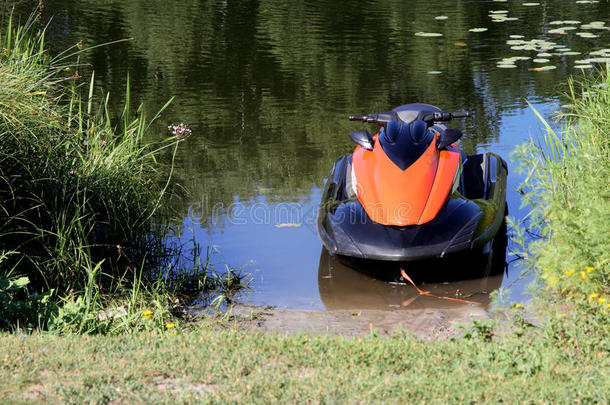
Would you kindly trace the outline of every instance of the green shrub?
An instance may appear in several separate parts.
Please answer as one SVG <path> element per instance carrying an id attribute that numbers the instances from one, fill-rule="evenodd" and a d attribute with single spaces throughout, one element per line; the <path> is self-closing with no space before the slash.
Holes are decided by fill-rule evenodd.
<path id="1" fill-rule="evenodd" d="M 606 71 L 581 83 L 569 82 L 570 109 L 559 116 L 563 119 L 561 131 L 556 131 L 536 112 L 546 128 L 546 134 L 536 143 L 531 141 L 518 147 L 514 155 L 520 164 L 520 171 L 527 176 L 521 187 L 524 205 L 531 209 L 522 227 L 511 221 L 523 248 L 521 253 L 549 287 L 562 297 L 582 305 L 589 310 L 603 314 L 610 313 L 610 256 L 608 245 L 610 238 L 610 227 L 608 221 L 610 217 L 610 66 Z M 531 237 L 532 242 L 526 243 L 526 231 Z"/>
<path id="2" fill-rule="evenodd" d="M 10 20 L 4 34 L 0 37 L 0 91 L 0 248 L 17 252 L 9 259 L 18 265 L 18 273 L 27 276 L 35 287 L 56 289 L 60 293 L 83 289 L 87 282 L 87 270 L 103 262 L 102 283 L 111 284 L 113 279 L 132 273 L 144 263 L 149 264 L 164 258 L 166 226 L 157 224 L 169 222 L 166 204 L 162 204 L 167 185 L 155 157 L 163 148 L 176 146 L 179 140 L 173 136 L 155 149 L 143 144 L 142 139 L 151 122 L 145 119 L 142 109 L 130 110 L 129 81 L 121 116 L 113 120 L 109 112 L 107 96 L 96 108 L 93 103 L 94 77 L 89 81 L 88 91 L 84 96 L 75 76 L 67 76 L 71 66 L 61 62 L 67 58 L 51 59 L 44 50 L 44 33 L 34 33 L 31 20 L 24 27 L 12 28 Z"/>
<path id="3" fill-rule="evenodd" d="M 20 277 L 10 276 L 10 272 L 6 271 L 6 261 L 8 257 L 12 252 L 0 252 L 0 330 L 10 330 L 18 328 L 29 330 L 41 327 L 45 327 L 50 316 L 56 311 L 56 307 L 51 299 L 53 291 L 48 291 L 43 294 L 33 293 L 29 293 L 27 289 L 30 280 L 26 277 Z"/>

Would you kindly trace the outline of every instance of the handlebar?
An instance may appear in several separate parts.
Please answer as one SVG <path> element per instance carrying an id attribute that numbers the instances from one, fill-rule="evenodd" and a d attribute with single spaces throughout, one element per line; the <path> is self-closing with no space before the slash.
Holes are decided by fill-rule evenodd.
<path id="1" fill-rule="evenodd" d="M 436 122 L 448 122 L 455 118 L 463 118 L 470 117 L 471 113 L 465 111 L 453 112 L 443 111 L 439 112 L 429 111 L 421 111 L 414 120 L 422 120 L 426 122 L 430 125 Z M 396 112 L 387 112 L 389 113 L 372 114 L 360 116 L 356 115 L 349 115 L 349 121 L 359 121 L 378 124 L 382 126 L 393 120 L 401 120 Z"/>
<path id="2" fill-rule="evenodd" d="M 375 123 L 380 125 L 384 125 L 388 122 L 393 120 L 397 120 L 398 118 L 396 114 L 392 112 L 387 113 L 371 114 L 362 116 L 350 115 L 349 118 L 350 121 L 361 121 L 369 123 Z"/>

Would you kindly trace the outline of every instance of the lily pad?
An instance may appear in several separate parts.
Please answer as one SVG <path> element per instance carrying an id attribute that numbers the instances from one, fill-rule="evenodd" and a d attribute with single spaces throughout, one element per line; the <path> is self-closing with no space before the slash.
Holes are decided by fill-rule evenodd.
<path id="1" fill-rule="evenodd" d="M 544 52 L 542 52 L 537 55 L 542 58 L 547 58 L 552 56 L 552 54 Z"/>
<path id="2" fill-rule="evenodd" d="M 488 28 L 472 28 L 467 31 L 472 32 L 476 32 L 474 33 L 484 32 L 488 30 Z"/>
<path id="3" fill-rule="evenodd" d="M 441 71 L 428 71 L 427 74 L 434 75 L 438 75 L 442 73 Z"/>
<path id="4" fill-rule="evenodd" d="M 532 62 L 537 63 L 548 63 L 549 61 L 549 59 L 543 58 L 537 58 L 532 60 L 534 61 Z"/>
<path id="5" fill-rule="evenodd" d="M 447 20 L 448 18 L 448 16 L 440 15 L 435 17 L 434 16 L 435 20 Z"/>
<path id="6" fill-rule="evenodd" d="M 492 16 L 492 22 L 505 22 L 507 18 L 502 15 L 498 16 Z"/>
<path id="7" fill-rule="evenodd" d="M 582 38 L 599 38 L 599 35 L 588 33 L 590 32 L 577 32 L 576 35 Z"/>
<path id="8" fill-rule="evenodd" d="M 492 10 L 491 9 L 490 14 L 507 14 L 508 12 L 508 10 Z"/>
<path id="9" fill-rule="evenodd" d="M 444 35 L 440 33 L 430 32 L 418 32 L 414 34 L 415 36 L 426 37 L 441 37 Z"/>
<path id="10" fill-rule="evenodd" d="M 522 35 L 510 35 L 509 37 L 512 39 L 517 39 L 524 38 L 524 36 Z"/>
<path id="11" fill-rule="evenodd" d="M 518 67 L 514 64 L 498 64 L 497 67 L 503 69 L 507 69 L 514 68 Z"/>
<path id="12" fill-rule="evenodd" d="M 573 25 L 577 24 L 580 24 L 581 22 L 582 21 L 574 20 L 566 20 L 562 22 L 564 23 L 563 24 Z"/>
<path id="13" fill-rule="evenodd" d="M 530 69 L 531 71 L 542 72 L 548 71 L 556 69 L 556 66 L 552 65 L 548 65 L 542 67 L 532 68 Z"/>
<path id="14" fill-rule="evenodd" d="M 581 54 L 580 52 L 574 51 L 570 51 L 566 52 L 563 52 L 563 55 L 568 56 L 576 56 Z"/>
<path id="15" fill-rule="evenodd" d="M 549 34 L 567 35 L 567 32 L 562 28 L 555 28 L 557 29 L 552 29 L 546 32 Z"/>
<path id="16" fill-rule="evenodd" d="M 610 48 L 604 48 L 606 49 L 602 49 L 590 52 L 591 55 L 601 55 L 610 54 Z"/>
<path id="17" fill-rule="evenodd" d="M 540 4 L 541 3 L 531 2 L 529 3 L 524 3 L 521 5 L 526 6 L 539 6 Z"/>
<path id="18" fill-rule="evenodd" d="M 581 64 L 579 65 L 575 65 L 574 68 L 585 69 L 592 69 L 593 67 L 593 65 L 591 64 Z"/>
<path id="19" fill-rule="evenodd" d="M 580 26 L 580 29 L 587 30 L 608 30 L 609 28 L 603 25 L 596 25 L 586 24 Z"/>

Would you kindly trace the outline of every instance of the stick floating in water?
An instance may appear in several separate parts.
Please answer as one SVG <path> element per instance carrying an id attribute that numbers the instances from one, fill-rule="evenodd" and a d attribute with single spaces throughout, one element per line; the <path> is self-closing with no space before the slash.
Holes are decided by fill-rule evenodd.
<path id="1" fill-rule="evenodd" d="M 413 287 L 417 290 L 420 295 L 423 295 L 451 301 L 464 303 L 482 306 L 486 305 L 485 304 L 478 302 L 466 300 L 461 299 L 457 298 L 441 296 L 426 292 L 418 288 L 412 280 L 407 274 L 405 270 L 401 268 L 400 272 L 403 278 L 410 282 Z"/>

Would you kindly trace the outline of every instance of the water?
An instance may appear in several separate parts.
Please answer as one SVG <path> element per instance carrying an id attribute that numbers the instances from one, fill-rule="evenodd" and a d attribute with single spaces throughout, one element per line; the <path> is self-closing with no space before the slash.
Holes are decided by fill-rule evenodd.
<path id="1" fill-rule="evenodd" d="M 566 35 L 547 34 L 548 30 L 571 24 L 549 24 L 556 20 L 603 21 L 610 26 L 610 3 L 579 4 L 573 1 L 542 1 L 536 6 L 526 7 L 520 2 L 463 1 L 449 2 L 438 0 L 414 1 L 199 1 L 163 2 L 146 0 L 98 1 L 44 0 L 43 22 L 53 16 L 47 38 L 55 52 L 82 40 L 85 47 L 125 38 L 133 40 L 91 50 L 81 56 L 95 71 L 98 85 L 120 101 L 129 71 L 132 96 L 151 114 L 173 96 L 175 100 L 151 132 L 151 142 L 167 136 L 167 124 L 184 122 L 193 130 L 193 136 L 183 143 L 176 160 L 175 180 L 187 190 L 187 197 L 176 203 L 183 216 L 181 238 L 218 248 L 213 260 L 252 272 L 254 291 L 245 298 L 248 303 L 293 309 L 396 308 L 413 295 L 412 287 L 382 283 L 346 269 L 325 255 L 315 229 L 315 215 L 324 179 L 334 159 L 354 148 L 346 134 L 364 125 L 347 121 L 347 115 L 377 112 L 410 102 L 426 102 L 450 110 L 469 110 L 475 117 L 453 125 L 466 133 L 461 144 L 466 153 L 493 151 L 502 155 L 509 164 L 507 199 L 511 216 L 524 216 L 515 188 L 521 180 L 508 156 L 515 146 L 542 130 L 526 99 L 544 115 L 552 114 L 561 103 L 557 97 L 567 76 L 581 74 L 574 61 L 587 58 L 588 52 L 610 46 L 610 32 L 606 29 L 566 31 Z M 463 293 L 487 303 L 486 293 L 500 286 L 512 286 L 510 300 L 522 301 L 525 281 L 518 279 L 519 271 L 513 263 L 504 276 L 425 287 L 452 296 Z M 580 55 L 550 55 L 548 63 L 538 64 L 530 60 L 517 61 L 514 69 L 504 69 L 497 66 L 502 57 L 533 56 L 544 51 L 510 50 L 509 35 L 523 35 L 526 39 L 543 38 L 566 46 Z M 489 10 L 506 10 L 514 21 L 493 22 Z M 327 269 L 332 268 L 343 282 L 329 288 Z M 418 31 L 443 33 L 443 37 L 429 38 L 413 35 Z M 439 300 L 418 298 L 416 305 L 440 305 Z M 530 68 L 553 65 L 556 69 L 538 73 Z M 575 32 L 591 32 L 599 38 L 580 38 Z M 468 32 L 477 27 L 489 28 L 484 32 Z M 276 227 L 288 223 L 299 225 Z"/>

